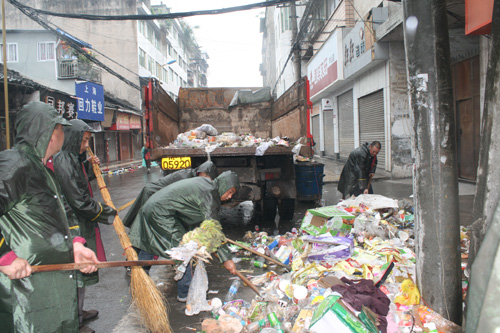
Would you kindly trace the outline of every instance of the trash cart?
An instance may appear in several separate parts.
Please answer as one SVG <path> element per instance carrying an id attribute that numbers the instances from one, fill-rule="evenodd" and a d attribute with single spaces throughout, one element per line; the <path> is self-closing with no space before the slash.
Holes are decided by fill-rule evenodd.
<path id="1" fill-rule="evenodd" d="M 322 196 L 322 192 L 324 173 L 324 164 L 315 162 L 297 162 L 295 165 L 295 178 L 297 193 L 297 200 L 302 201 L 317 201 L 321 200 Z"/>

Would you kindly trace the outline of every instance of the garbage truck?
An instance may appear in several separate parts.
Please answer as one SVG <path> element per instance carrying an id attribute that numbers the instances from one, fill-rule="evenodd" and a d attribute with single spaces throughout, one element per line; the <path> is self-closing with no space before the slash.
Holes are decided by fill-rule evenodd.
<path id="1" fill-rule="evenodd" d="M 273 102 L 269 89 L 255 88 L 180 88 L 177 102 L 172 99 L 156 79 L 150 79 L 144 87 L 144 123 L 145 145 L 150 151 L 151 159 L 160 165 L 165 175 L 183 168 L 194 168 L 208 160 L 214 161 L 219 173 L 229 170 L 237 173 L 241 186 L 233 201 L 238 202 L 251 200 L 262 214 L 264 220 L 274 220 L 277 210 L 281 219 L 288 220 L 293 218 L 296 194 L 293 149 L 297 140 L 306 135 L 306 109 L 304 88 L 296 83 L 295 89 L 284 98 Z M 216 130 L 217 136 L 208 135 L 202 140 L 196 141 L 197 129 L 202 125 Z M 267 141 L 272 138 L 273 142 L 266 150 L 249 141 Z M 301 155 L 313 154 L 305 144 L 301 149 Z M 223 142 L 206 143 L 214 140 L 223 140 Z M 234 137 L 237 142 L 229 140 Z"/>

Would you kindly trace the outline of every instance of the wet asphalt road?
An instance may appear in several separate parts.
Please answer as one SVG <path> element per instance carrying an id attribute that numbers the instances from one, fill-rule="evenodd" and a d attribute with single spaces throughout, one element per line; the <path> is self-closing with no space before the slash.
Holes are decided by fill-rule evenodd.
<path id="1" fill-rule="evenodd" d="M 96 320 L 85 323 L 99 333 L 116 332 L 146 332 L 139 319 L 131 302 L 129 290 L 130 279 L 123 268 L 108 268 L 100 270 L 100 283 L 87 288 L 84 309 L 98 309 L 100 313 Z M 170 308 L 169 319 L 174 332 L 193 332 L 201 329 L 201 322 L 212 314 L 204 311 L 198 315 L 189 317 L 184 314 L 184 305 L 176 300 L 177 290 L 172 268 L 167 266 L 152 266 L 151 277 L 166 297 Z M 140 168 L 132 172 L 109 176 L 103 176 L 115 206 L 119 207 L 134 199 L 145 184 L 161 177 L 160 168 L 152 168 L 151 174 L 147 174 L 144 169 Z M 261 225 L 260 229 L 273 234 L 275 228 L 264 227 L 258 215 L 252 213 L 253 205 L 249 202 L 244 202 L 238 206 L 230 209 L 223 208 L 220 220 L 227 237 L 234 240 L 241 240 L 246 232 L 255 230 L 255 225 Z M 223 299 L 232 281 L 233 276 L 228 273 L 215 259 L 207 268 L 209 281 L 209 294 L 207 299 L 218 297 Z M 373 181 L 374 192 L 396 199 L 405 199 L 411 201 L 412 187 L 412 179 L 402 179 L 396 180 L 384 179 Z M 101 231 L 108 261 L 115 261 L 126 260 L 113 226 L 101 225 Z M 290 221 L 280 221 L 278 233 L 283 234 L 295 227 L 299 227 L 306 210 L 316 206 L 316 202 L 296 202 L 294 218 Z M 336 190 L 337 183 L 328 183 L 323 186 L 323 198 L 328 206 L 338 203 L 341 194 Z M 243 261 L 235 265 L 242 273 L 256 275 L 264 273 L 266 269 L 250 267 L 248 261 Z M 472 201 L 470 193 L 460 196 L 460 208 L 461 212 L 467 213 Z M 255 297 L 252 289 L 241 286 L 237 296 L 249 301 Z M 102 200 L 97 185 L 93 182 L 94 195 L 97 200 Z M 267 268 L 280 273 L 280 268 L 271 266 Z M 119 215 L 123 218 L 128 210 L 124 209 Z"/>

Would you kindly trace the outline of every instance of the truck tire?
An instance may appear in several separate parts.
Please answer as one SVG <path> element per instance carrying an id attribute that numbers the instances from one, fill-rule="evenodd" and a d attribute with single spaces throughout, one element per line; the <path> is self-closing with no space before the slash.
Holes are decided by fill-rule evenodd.
<path id="1" fill-rule="evenodd" d="M 280 219 L 283 220 L 292 220 L 294 216 L 295 204 L 295 199 L 291 198 L 284 198 L 279 201 L 281 201 L 279 205 L 279 211 Z"/>

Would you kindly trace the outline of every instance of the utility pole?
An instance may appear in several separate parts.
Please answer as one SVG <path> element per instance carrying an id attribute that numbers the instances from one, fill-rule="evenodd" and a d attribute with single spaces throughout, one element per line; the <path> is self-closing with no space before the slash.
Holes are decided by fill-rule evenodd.
<path id="1" fill-rule="evenodd" d="M 6 149 L 10 149 L 10 131 L 9 110 L 9 106 L 8 83 L 7 57 L 6 33 L 5 18 L 5 4 L 4 0 L 2 0 L 1 6 L 2 8 L 2 21 L 3 43 L 2 47 L 3 63 L 4 87 L 4 99 L 5 117 L 6 139 Z"/>
<path id="2" fill-rule="evenodd" d="M 300 47 L 300 43 L 298 34 L 297 19 L 296 6 L 295 1 L 290 1 L 290 12 L 292 36 L 291 46 L 293 49 L 293 57 L 294 79 L 295 82 L 299 81 L 301 77 L 301 64 Z"/>
<path id="3" fill-rule="evenodd" d="M 455 122 L 452 87 L 449 42 L 445 0 L 404 0 L 404 28 L 408 83 L 413 122 L 412 152 L 415 160 L 413 181 L 415 205 L 416 273 L 417 285 L 425 302 L 434 310 L 455 323 L 461 324 L 462 314 L 460 238 L 458 203 L 458 187 Z"/>

